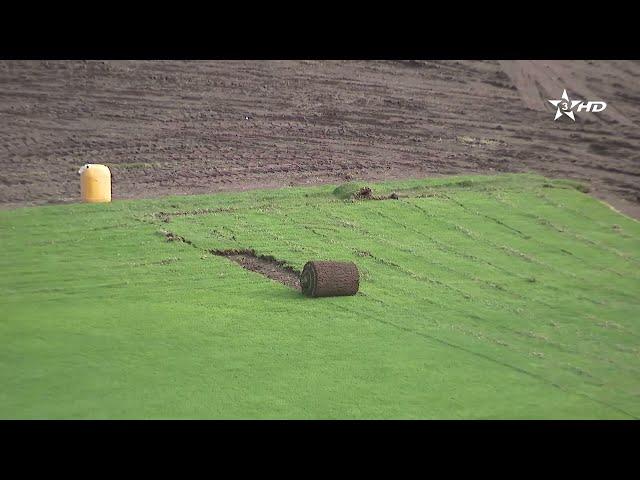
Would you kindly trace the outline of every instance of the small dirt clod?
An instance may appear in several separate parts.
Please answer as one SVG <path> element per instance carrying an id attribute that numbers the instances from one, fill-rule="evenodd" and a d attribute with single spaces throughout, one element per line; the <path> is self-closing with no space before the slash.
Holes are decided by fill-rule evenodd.
<path id="1" fill-rule="evenodd" d="M 354 196 L 354 198 L 359 199 L 368 199 L 372 198 L 372 192 L 371 188 L 367 187 L 362 187 Z"/>

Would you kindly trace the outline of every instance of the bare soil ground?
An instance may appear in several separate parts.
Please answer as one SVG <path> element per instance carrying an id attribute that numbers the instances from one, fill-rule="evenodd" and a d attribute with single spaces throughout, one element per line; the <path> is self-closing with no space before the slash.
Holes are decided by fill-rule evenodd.
<path id="1" fill-rule="evenodd" d="M 389 61 L 0 61 L 0 206 L 8 206 L 78 201 L 79 192 L 78 168 L 85 163 L 105 163 L 112 169 L 114 199 L 343 181 L 352 179 L 375 180 L 460 173 L 537 172 L 551 177 L 572 178 L 590 183 L 593 193 L 626 213 L 640 218 L 640 61 Z M 603 100 L 609 104 L 605 112 L 577 114 L 575 124 L 567 116 L 553 122 L 554 109 L 546 99 L 558 99 L 565 87 L 572 99 Z"/>

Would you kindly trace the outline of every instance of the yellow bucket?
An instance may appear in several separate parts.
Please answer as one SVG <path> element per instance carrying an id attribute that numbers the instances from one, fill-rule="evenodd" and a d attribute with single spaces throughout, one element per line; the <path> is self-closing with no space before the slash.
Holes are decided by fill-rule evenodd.
<path id="1" fill-rule="evenodd" d="M 79 169 L 81 188 L 81 198 L 83 202 L 94 203 L 111 202 L 111 174 L 109 168 L 104 165 L 96 164 L 86 164 Z"/>

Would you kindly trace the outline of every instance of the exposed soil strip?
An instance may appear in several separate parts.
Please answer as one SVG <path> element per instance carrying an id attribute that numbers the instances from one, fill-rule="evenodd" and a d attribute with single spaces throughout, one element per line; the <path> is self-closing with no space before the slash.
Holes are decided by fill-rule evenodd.
<path id="1" fill-rule="evenodd" d="M 287 265 L 283 261 L 278 260 L 271 256 L 257 255 L 254 250 L 246 249 L 241 250 L 211 250 L 210 253 L 228 258 L 246 269 L 260 274 L 296 290 L 300 291 L 299 272 Z"/>
<path id="2" fill-rule="evenodd" d="M 296 290 L 300 291 L 300 273 L 288 265 L 283 261 L 268 255 L 259 255 L 252 249 L 237 249 L 217 250 L 205 250 L 210 253 L 219 256 L 223 256 L 233 261 L 246 269 L 260 274 Z M 182 242 L 195 248 L 199 248 L 193 242 L 182 236 L 166 230 L 160 232 L 168 242 Z"/>

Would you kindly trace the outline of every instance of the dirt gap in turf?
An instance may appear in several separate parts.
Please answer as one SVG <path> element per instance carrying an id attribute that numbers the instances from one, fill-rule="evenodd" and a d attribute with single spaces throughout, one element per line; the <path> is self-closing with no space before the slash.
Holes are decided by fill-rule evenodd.
<path id="1" fill-rule="evenodd" d="M 249 249 L 237 250 L 231 250 L 211 250 L 210 253 L 220 256 L 223 256 L 245 268 L 279 282 L 293 289 L 300 290 L 299 276 L 299 272 L 285 264 L 286 263 L 271 256 L 257 255 L 254 251 Z"/>
<path id="2" fill-rule="evenodd" d="M 283 261 L 267 255 L 257 255 L 253 249 L 228 249 L 226 250 L 207 250 L 212 254 L 219 256 L 223 256 L 245 268 L 279 282 L 289 287 L 297 290 L 301 290 L 299 282 L 300 273 L 288 265 Z M 165 230 L 159 232 L 170 242 L 182 242 L 196 248 L 198 247 L 191 241 L 182 236 Z"/>

